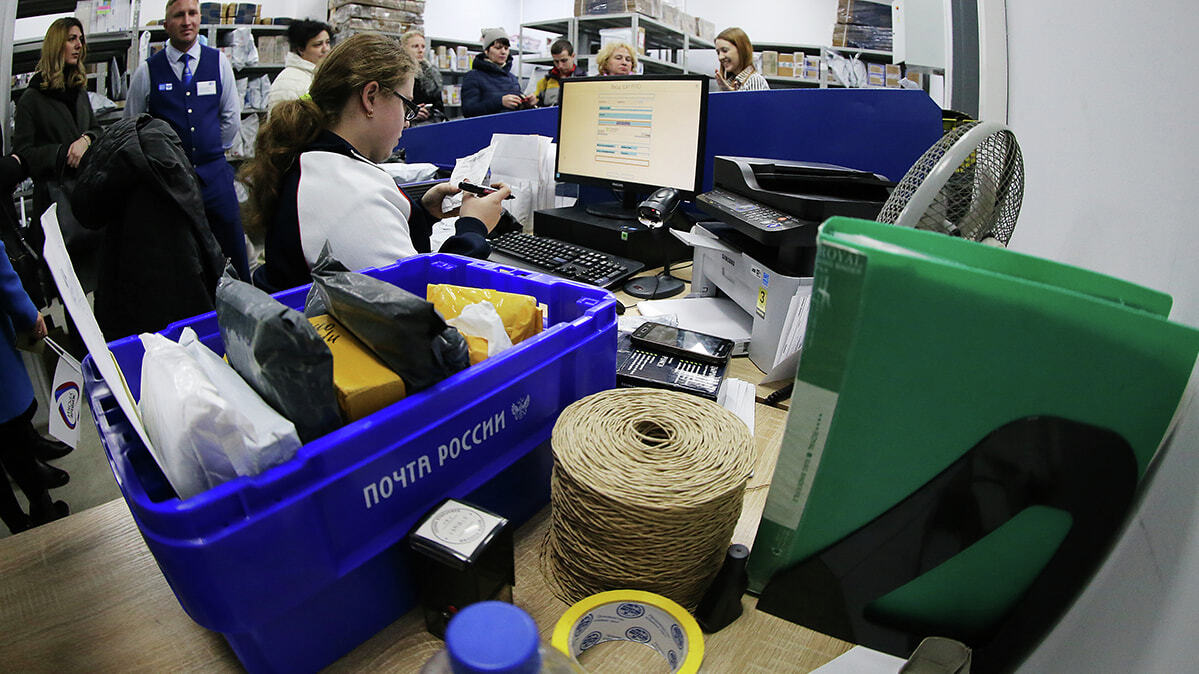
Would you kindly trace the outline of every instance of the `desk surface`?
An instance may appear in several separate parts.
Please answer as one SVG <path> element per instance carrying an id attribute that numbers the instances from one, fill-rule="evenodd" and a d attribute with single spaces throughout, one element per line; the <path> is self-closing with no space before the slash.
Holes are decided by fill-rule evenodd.
<path id="1" fill-rule="evenodd" d="M 144 543 L 122 498 L 0 541 L 0 662 L 9 671 L 238 671 L 240 664 L 221 636 L 196 625 L 181 609 Z M 848 650 L 850 644 L 754 610 L 756 599 L 746 596 L 744 616 L 719 633 L 707 636 L 704 672 L 808 672 Z M 330 671 L 415 672 L 443 643 L 425 631 L 421 615 L 413 610 L 331 666 Z M 567 606 L 549 594 L 538 564 L 539 547 L 549 521 L 548 506 L 517 531 L 515 602 L 530 612 L 547 638 Z M 786 416 L 783 411 L 758 405 L 755 428 L 757 461 L 733 541 L 751 545 L 777 456 Z M 584 656 L 583 664 L 593 671 L 668 671 L 664 660 L 651 651 L 635 644 L 605 644 Z"/>

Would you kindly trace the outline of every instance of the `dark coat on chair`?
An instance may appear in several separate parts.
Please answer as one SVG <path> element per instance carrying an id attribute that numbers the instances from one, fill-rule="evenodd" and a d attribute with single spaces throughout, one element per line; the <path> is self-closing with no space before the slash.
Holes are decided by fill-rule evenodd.
<path id="1" fill-rule="evenodd" d="M 105 230 L 95 301 L 95 313 L 107 340 L 163 329 L 171 322 L 213 310 L 216 284 L 223 267 L 220 249 L 207 224 L 198 180 L 175 132 L 167 123 L 144 114 L 114 123 L 84 157 L 71 201 L 76 215 L 84 227 Z"/>

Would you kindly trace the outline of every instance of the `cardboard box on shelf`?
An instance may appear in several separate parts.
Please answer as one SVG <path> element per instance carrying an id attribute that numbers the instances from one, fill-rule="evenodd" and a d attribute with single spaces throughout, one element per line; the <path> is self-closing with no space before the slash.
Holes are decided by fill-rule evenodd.
<path id="1" fill-rule="evenodd" d="M 899 81 L 902 77 L 902 67 L 898 64 L 885 64 L 885 79 L 887 87 L 899 87 L 900 85 Z"/>
<path id="2" fill-rule="evenodd" d="M 762 74 L 765 76 L 777 76 L 778 70 L 779 52 L 772 50 L 766 50 L 762 52 L 761 62 L 762 60 Z"/>
<path id="3" fill-rule="evenodd" d="M 221 23 L 223 12 L 223 5 L 219 2 L 201 2 L 199 6 L 200 12 L 200 22 L 203 24 L 217 24 Z"/>
<path id="4" fill-rule="evenodd" d="M 253 3 L 235 3 L 232 23 L 239 24 L 254 24 L 258 17 L 260 9 L 260 5 Z"/>
<path id="5" fill-rule="evenodd" d="M 806 55 L 803 59 L 803 67 L 802 78 L 806 80 L 819 81 L 822 63 L 820 56 L 810 56 Z"/>
<path id="6" fill-rule="evenodd" d="M 867 85 L 871 87 L 881 87 L 885 86 L 886 81 L 884 65 L 879 63 L 867 63 Z"/>
<path id="7" fill-rule="evenodd" d="M 76 3 L 75 16 L 83 26 L 86 34 L 114 32 L 128 30 L 131 24 L 131 0 L 83 0 Z"/>
<path id="8" fill-rule="evenodd" d="M 780 53 L 777 57 L 777 76 L 790 78 L 795 76 L 794 61 L 794 55 L 790 53 Z"/>
<path id="9" fill-rule="evenodd" d="M 287 37 L 284 35 L 265 35 L 257 37 L 257 46 L 259 54 L 259 63 L 264 64 L 280 64 L 284 62 L 289 46 Z"/>
<path id="10" fill-rule="evenodd" d="M 714 41 L 716 33 L 715 23 L 700 17 L 695 17 L 693 30 L 688 32 L 693 35 L 707 41 Z"/>
<path id="11" fill-rule="evenodd" d="M 657 19 L 662 16 L 662 7 L 661 0 L 575 0 L 574 7 L 574 16 L 580 16 L 605 14 L 638 13 Z"/>
<path id="12" fill-rule="evenodd" d="M 634 46 L 637 50 L 638 54 L 643 55 L 646 53 L 645 41 L 645 27 L 639 26 L 637 32 L 636 38 L 634 39 L 632 27 L 622 28 L 607 28 L 599 30 L 601 48 L 606 45 L 613 42 L 622 42 Z"/>
<path id="13" fill-rule="evenodd" d="M 861 25 L 888 28 L 892 28 L 892 15 L 893 11 L 890 3 L 881 3 L 868 0 L 839 0 L 836 21 L 840 23 Z"/>
<path id="14" fill-rule="evenodd" d="M 893 43 L 893 35 L 891 27 L 883 28 L 853 24 L 837 23 L 834 27 L 832 46 L 885 51 L 891 51 Z"/>
<path id="15" fill-rule="evenodd" d="M 415 13 L 423 15 L 426 3 L 422 0 L 328 0 L 328 9 L 331 12 L 343 6 L 350 4 L 366 5 L 370 6 L 403 11 Z"/>
<path id="16" fill-rule="evenodd" d="M 684 25 L 683 18 L 684 12 L 676 6 L 663 3 L 661 10 L 662 11 L 660 21 L 665 25 L 671 28 L 682 31 L 684 30 Z"/>
<path id="17" fill-rule="evenodd" d="M 456 69 L 460 71 L 466 71 L 472 69 L 472 57 L 466 46 L 458 46 L 456 49 Z"/>

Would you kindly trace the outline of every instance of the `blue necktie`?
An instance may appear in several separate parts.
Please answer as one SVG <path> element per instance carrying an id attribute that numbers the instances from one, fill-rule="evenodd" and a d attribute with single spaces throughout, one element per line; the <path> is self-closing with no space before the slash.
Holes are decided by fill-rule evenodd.
<path id="1" fill-rule="evenodd" d="M 180 56 L 180 60 L 183 64 L 182 81 L 185 86 L 190 84 L 193 76 L 189 64 L 191 58 L 189 54 L 185 53 Z"/>

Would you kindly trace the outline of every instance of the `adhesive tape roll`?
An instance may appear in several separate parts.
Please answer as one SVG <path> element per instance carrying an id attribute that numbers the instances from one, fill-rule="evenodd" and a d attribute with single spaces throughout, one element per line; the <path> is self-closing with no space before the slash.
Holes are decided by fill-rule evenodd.
<path id="1" fill-rule="evenodd" d="M 702 633 L 694 618 L 677 603 L 663 596 L 649 592 L 632 590 L 616 590 L 591 595 L 572 605 L 557 622 L 552 639 L 552 646 L 577 659 L 579 655 L 600 643 L 611 641 L 629 641 L 650 646 L 666 659 L 673 673 L 692 674 L 698 671 L 703 658 L 704 646 Z"/>

